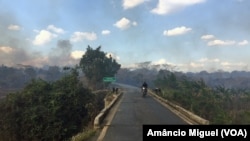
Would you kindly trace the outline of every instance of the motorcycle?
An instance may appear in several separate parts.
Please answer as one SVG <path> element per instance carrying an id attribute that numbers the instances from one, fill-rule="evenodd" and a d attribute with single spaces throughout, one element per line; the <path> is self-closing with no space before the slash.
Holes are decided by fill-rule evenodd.
<path id="1" fill-rule="evenodd" d="M 147 88 L 146 87 L 142 87 L 142 97 L 145 97 L 147 93 Z"/>

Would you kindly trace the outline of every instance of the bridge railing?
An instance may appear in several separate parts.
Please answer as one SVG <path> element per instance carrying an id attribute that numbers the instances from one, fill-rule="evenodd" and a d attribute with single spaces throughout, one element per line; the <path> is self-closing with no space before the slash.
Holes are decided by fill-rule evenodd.
<path id="1" fill-rule="evenodd" d="M 174 104 L 171 102 L 159 96 L 155 93 L 153 91 L 149 90 L 149 94 L 154 97 L 154 98 L 160 102 L 161 102 L 168 105 L 168 107 L 173 109 L 173 110 L 177 112 L 183 116 L 191 122 L 191 124 L 205 125 L 209 125 L 209 121 L 189 111 L 185 109 L 178 105 Z"/>

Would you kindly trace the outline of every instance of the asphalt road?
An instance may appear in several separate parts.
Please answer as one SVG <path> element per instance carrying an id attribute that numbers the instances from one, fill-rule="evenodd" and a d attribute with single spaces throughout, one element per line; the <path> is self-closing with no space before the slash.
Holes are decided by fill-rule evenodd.
<path id="1" fill-rule="evenodd" d="M 102 130 L 101 134 L 97 140 L 100 141 L 142 141 L 142 124 L 161 124 L 168 125 L 172 124 L 173 125 L 188 124 L 183 120 L 175 114 L 155 100 L 155 99 L 148 95 L 144 99 L 142 96 L 139 88 L 134 87 L 126 85 L 122 85 L 124 92 L 122 96 L 107 118 L 109 118 L 104 120 L 106 120 L 106 124 Z"/>

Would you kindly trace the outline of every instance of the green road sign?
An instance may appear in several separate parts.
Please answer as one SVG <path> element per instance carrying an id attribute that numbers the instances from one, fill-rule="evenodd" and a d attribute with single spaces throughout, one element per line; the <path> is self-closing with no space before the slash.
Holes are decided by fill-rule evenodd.
<path id="1" fill-rule="evenodd" d="M 103 80 L 105 82 L 112 82 L 116 81 L 115 77 L 104 77 Z"/>

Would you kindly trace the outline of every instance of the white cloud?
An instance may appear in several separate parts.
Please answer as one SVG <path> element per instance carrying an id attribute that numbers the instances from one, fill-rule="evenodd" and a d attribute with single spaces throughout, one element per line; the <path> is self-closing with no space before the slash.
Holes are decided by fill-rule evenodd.
<path id="1" fill-rule="evenodd" d="M 232 65 L 228 62 L 221 62 L 220 64 L 223 66 L 229 66 Z"/>
<path id="2" fill-rule="evenodd" d="M 170 36 L 181 35 L 186 33 L 192 30 L 191 28 L 188 28 L 184 26 L 180 26 L 182 27 L 177 27 L 173 29 L 169 30 L 165 30 L 163 33 L 163 35 Z"/>
<path id="3" fill-rule="evenodd" d="M 84 40 L 84 39 L 88 40 L 92 40 L 90 41 L 95 40 L 97 39 L 97 35 L 93 32 L 89 33 L 91 32 L 74 32 L 72 36 L 71 37 L 70 41 L 74 42 L 78 42 Z"/>
<path id="4" fill-rule="evenodd" d="M 103 30 L 102 33 L 103 35 L 107 35 L 111 33 L 110 32 L 109 30 Z"/>
<path id="5" fill-rule="evenodd" d="M 162 15 L 171 13 L 179 10 L 180 9 L 184 8 L 188 6 L 204 2 L 206 0 L 159 0 L 156 8 L 152 9 L 151 12 L 157 14 Z"/>
<path id="6" fill-rule="evenodd" d="M 223 61 L 225 62 L 220 62 L 220 64 L 222 67 L 227 69 L 231 71 L 234 70 L 235 70 L 236 67 L 236 71 L 238 69 L 239 70 L 245 67 L 246 65 L 247 67 L 247 64 L 240 62 L 235 63 L 231 62 Z"/>
<path id="7" fill-rule="evenodd" d="M 207 45 L 210 46 L 224 46 L 235 45 L 242 46 L 247 45 L 250 43 L 246 40 L 242 40 L 244 41 L 237 42 L 233 40 L 225 40 L 215 39 L 215 37 L 216 36 L 212 35 L 208 34 L 210 35 L 205 35 L 201 36 L 201 39 L 205 40 L 206 42 L 207 40 Z"/>
<path id="8" fill-rule="evenodd" d="M 227 40 L 225 41 L 216 39 L 217 40 L 210 41 L 206 44 L 209 46 L 222 46 L 233 45 L 237 42 L 229 40 Z"/>
<path id="9" fill-rule="evenodd" d="M 116 22 L 114 25 L 115 26 L 120 29 L 124 30 L 129 28 L 130 26 L 131 28 L 131 25 L 135 26 L 138 24 L 136 22 L 132 22 L 128 19 L 124 17 L 123 18 Z"/>
<path id="10" fill-rule="evenodd" d="M 157 65 L 166 64 L 168 62 L 164 59 L 160 59 L 160 60 L 153 62 L 153 64 Z"/>
<path id="11" fill-rule="evenodd" d="M 143 0 L 123 0 L 123 8 L 126 9 L 133 8 L 143 3 L 145 1 Z"/>
<path id="12" fill-rule="evenodd" d="M 14 51 L 13 48 L 12 48 L 8 46 L 0 46 L 0 52 L 3 52 L 8 54 Z"/>
<path id="13" fill-rule="evenodd" d="M 200 37 L 202 38 L 200 39 L 207 40 L 214 39 L 216 37 L 213 35 L 204 35 Z"/>
<path id="14" fill-rule="evenodd" d="M 14 25 L 12 24 L 8 26 L 8 29 L 11 30 L 20 30 L 22 28 L 18 25 Z"/>
<path id="15" fill-rule="evenodd" d="M 204 70 L 208 71 L 209 72 L 221 70 L 228 71 L 239 70 L 244 69 L 247 65 L 246 63 L 238 62 L 223 61 L 217 58 L 201 58 L 201 59 L 187 63 L 188 64 L 181 64 L 177 65 L 181 70 L 185 71 L 189 71 L 198 72 Z"/>
<path id="16" fill-rule="evenodd" d="M 246 40 L 244 40 L 240 42 L 239 41 L 238 45 L 243 46 L 244 45 L 248 45 L 250 43 Z"/>
<path id="17" fill-rule="evenodd" d="M 152 67 L 159 69 L 164 69 L 175 70 L 176 66 L 177 65 L 171 62 L 169 62 L 165 59 L 163 58 L 156 61 L 154 61 L 153 60 L 152 65 L 155 65 Z"/>
<path id="18" fill-rule="evenodd" d="M 137 22 L 133 21 L 135 22 L 132 22 L 133 27 L 134 26 L 137 26 Z"/>
<path id="19" fill-rule="evenodd" d="M 216 58 L 214 59 L 202 58 L 197 61 L 199 62 L 205 63 L 214 62 L 220 62 L 220 59 Z"/>
<path id="20" fill-rule="evenodd" d="M 189 66 L 194 67 L 192 68 L 197 68 L 204 67 L 204 64 L 200 63 L 192 62 L 190 62 Z"/>
<path id="21" fill-rule="evenodd" d="M 57 35 L 53 33 L 49 32 L 51 31 L 44 30 L 42 30 L 38 32 L 38 34 L 33 41 L 33 44 L 36 45 L 43 45 L 49 42 L 54 38 L 58 36 Z"/>
<path id="22" fill-rule="evenodd" d="M 54 25 L 50 25 L 46 28 L 49 30 L 59 34 L 63 34 L 65 31 L 61 28 L 55 27 Z"/>
<path id="23" fill-rule="evenodd" d="M 72 51 L 70 55 L 73 59 L 79 59 L 83 57 L 81 56 L 83 56 L 85 52 L 84 51 L 80 51 L 76 50 L 77 51 Z"/>

